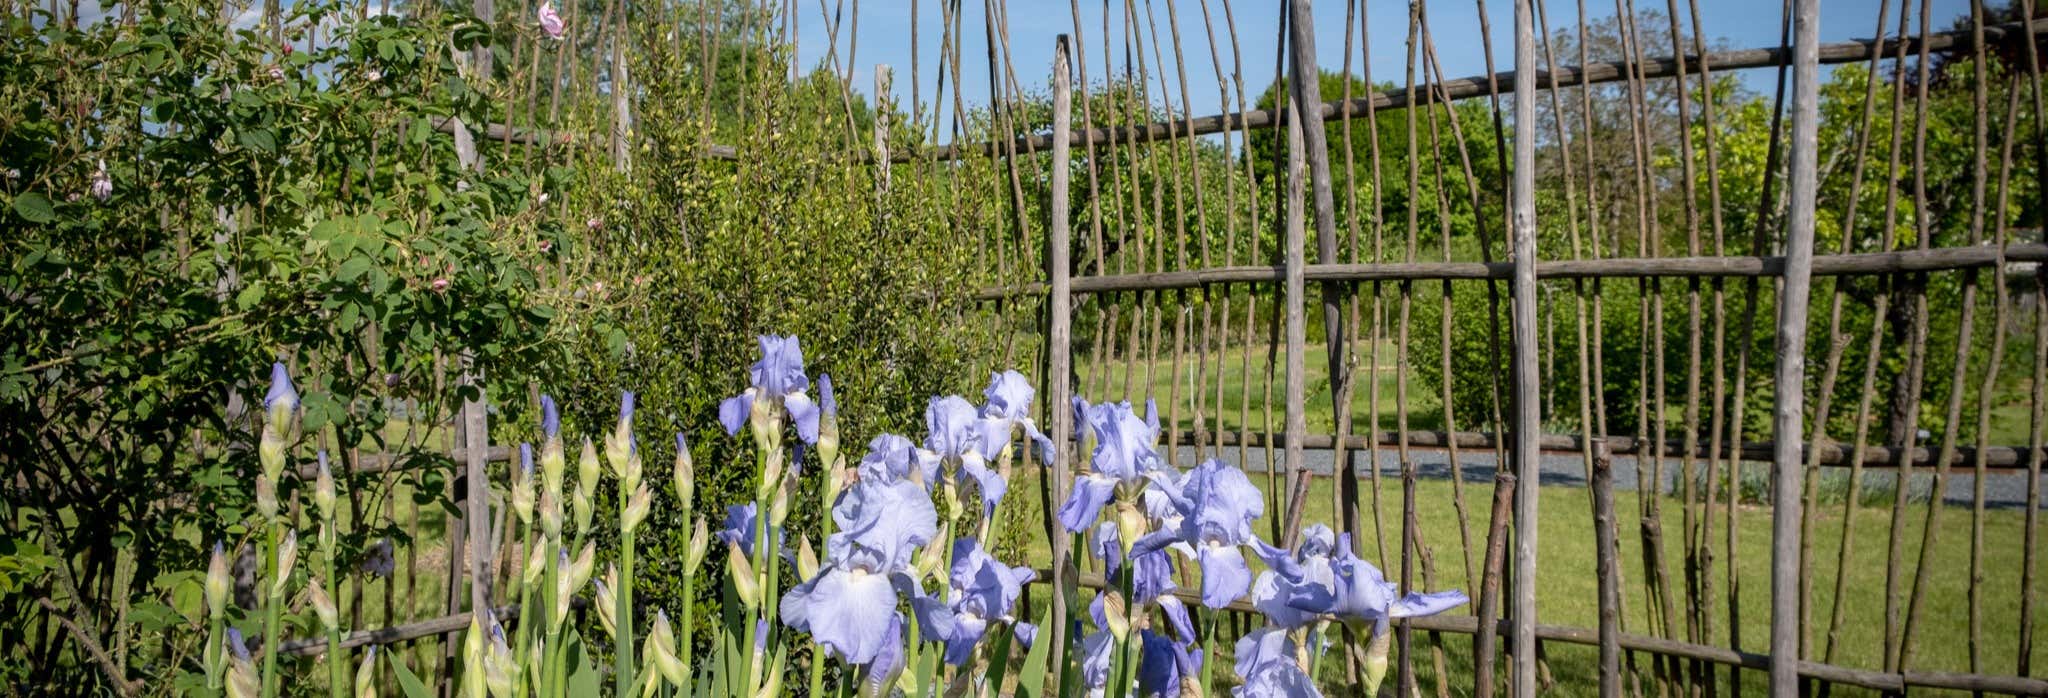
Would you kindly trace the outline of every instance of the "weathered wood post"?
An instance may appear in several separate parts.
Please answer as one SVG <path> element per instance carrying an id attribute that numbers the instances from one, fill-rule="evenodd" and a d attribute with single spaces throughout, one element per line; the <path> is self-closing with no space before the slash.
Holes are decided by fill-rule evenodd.
<path id="1" fill-rule="evenodd" d="M 1792 698 L 1798 694 L 1799 628 L 1800 608 L 1799 585 L 1802 472 L 1800 451 L 1805 367 L 1805 340 L 1815 228 L 1817 184 L 1818 66 L 1818 0 L 1800 0 L 1795 3 L 1794 28 L 1792 135 L 1789 156 L 1789 207 L 1784 278 L 1780 296 L 1773 420 L 1774 449 L 1771 653 L 1770 693 L 1777 698 Z"/>
<path id="2" fill-rule="evenodd" d="M 1063 34 L 1057 37 L 1053 68 L 1053 120 L 1051 154 L 1050 209 L 1047 239 L 1047 274 L 1050 306 L 1045 383 L 1048 387 L 1046 406 L 1050 424 L 1050 437 L 1054 445 L 1044 516 L 1052 553 L 1050 569 L 1052 613 L 1050 635 L 1054 647 L 1065 648 L 1068 610 L 1063 588 L 1073 581 L 1066 578 L 1070 539 L 1060 527 L 1052 504 L 1065 501 L 1065 487 L 1070 480 L 1068 454 L 1073 432 L 1072 411 L 1068 406 L 1073 395 L 1071 360 L 1072 311 L 1069 212 L 1071 117 L 1071 81 L 1069 63 L 1070 38 Z M 886 154 L 878 159 L 878 167 L 886 167 Z"/>
<path id="3" fill-rule="evenodd" d="M 1287 110 L 1283 113 L 1287 131 L 1287 193 L 1283 234 L 1284 264 L 1284 307 L 1286 342 L 1284 403 L 1284 468 L 1290 477 L 1299 477 L 1303 462 L 1303 442 L 1306 436 L 1305 409 L 1305 206 L 1306 177 L 1304 136 L 1301 114 L 1317 105 L 1302 104 L 1299 89 L 1290 89 Z M 1298 534 L 1296 527 L 1290 526 L 1281 532 L 1284 545 L 1291 546 Z M 1289 85 L 1297 85 L 1305 78 L 1297 72 L 1290 71 Z M 1318 76 L 1312 73 L 1306 79 L 1313 82 Z M 1287 502 L 1292 510 L 1295 500 L 1291 497 Z M 1299 515 L 1290 511 L 1290 522 Z"/>
<path id="4" fill-rule="evenodd" d="M 1617 544 L 1617 526 L 1613 495 L 1612 458 L 1604 438 L 1595 438 L 1588 440 L 1592 456 L 1591 483 L 1594 506 L 1598 617 L 1599 695 L 1603 698 L 1621 698 L 1624 677 L 1620 674 L 1620 574 Z"/>
<path id="5" fill-rule="evenodd" d="M 1535 698 L 1537 678 L 1536 605 L 1538 519 L 1540 398 L 1537 382 L 1536 289 L 1535 271 L 1536 253 L 1534 158 L 1535 98 L 1519 98 L 1514 100 L 1514 123 L 1518 134 L 1513 145 L 1512 214 L 1513 266 L 1511 317 L 1512 355 L 1512 462 L 1518 475 L 1515 508 L 1515 560 L 1511 609 L 1513 662 L 1512 694 L 1518 698 Z M 1533 11 L 1531 0 L 1517 0 L 1515 7 L 1515 95 L 1533 96 L 1537 90 Z"/>

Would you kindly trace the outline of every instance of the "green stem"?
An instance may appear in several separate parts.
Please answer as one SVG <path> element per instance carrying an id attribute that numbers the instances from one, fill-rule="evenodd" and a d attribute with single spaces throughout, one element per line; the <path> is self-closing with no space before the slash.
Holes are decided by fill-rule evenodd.
<path id="1" fill-rule="evenodd" d="M 551 657 L 559 644 L 559 629 L 553 621 L 552 617 L 556 604 L 557 588 L 559 573 L 555 555 L 544 554 L 557 552 L 554 539 L 541 541 L 546 548 L 542 558 L 549 561 L 544 563 L 543 578 L 540 590 L 541 601 L 533 622 L 541 626 L 534 631 L 546 639 L 547 643 L 542 652 Z M 544 659 L 541 669 L 541 683 L 543 692 L 549 696 L 557 695 L 553 689 L 559 662 Z"/>
<path id="2" fill-rule="evenodd" d="M 337 610 L 337 621 L 335 625 L 326 629 L 327 638 L 330 691 L 331 698 L 346 698 L 349 693 L 347 687 L 347 662 L 346 655 L 340 645 L 341 635 Z M 323 574 L 327 584 L 332 585 L 332 602 L 339 606 L 341 597 L 341 586 L 334 574 L 334 564 L 332 546 L 323 546 L 322 560 Z"/>
<path id="3" fill-rule="evenodd" d="M 221 689 L 223 669 L 225 666 L 223 644 L 224 623 L 222 617 L 216 616 L 210 620 L 210 626 L 206 651 L 204 655 L 207 659 L 207 670 L 208 688 L 213 689 Z"/>
<path id="4" fill-rule="evenodd" d="M 519 614 L 515 631 L 515 641 L 513 648 L 519 661 L 530 661 L 529 646 L 534 633 L 533 626 L 539 621 L 532 607 L 533 596 L 529 585 L 524 582 L 528 570 L 521 569 L 517 606 Z M 514 546 L 523 561 L 533 559 L 526 551 L 532 546 L 540 545 L 536 535 L 536 527 L 530 523 L 519 535 L 523 537 Z M 518 698 L 525 696 L 528 682 L 523 674 L 515 683 L 514 696 Z"/>
<path id="5" fill-rule="evenodd" d="M 280 608 L 283 602 L 280 594 L 265 590 L 264 619 L 264 631 L 262 649 L 261 695 L 266 698 L 277 695 L 277 647 L 281 629 Z M 262 581 L 275 589 L 279 572 L 276 558 L 278 549 L 281 544 L 281 522 L 273 520 L 267 533 L 265 568 L 267 572 Z"/>
<path id="6" fill-rule="evenodd" d="M 1222 611 L 1204 607 L 1200 610 L 1203 616 L 1202 639 L 1202 662 L 1199 672 L 1198 685 L 1200 689 L 1199 695 L 1208 695 L 1211 687 L 1211 669 L 1215 663 L 1215 643 L 1216 627 Z"/>
<path id="7" fill-rule="evenodd" d="M 693 696 L 696 665 L 694 654 L 694 625 L 693 620 L 695 600 L 695 576 L 693 572 L 683 577 L 683 603 L 680 612 L 680 624 L 675 630 L 678 652 L 683 660 L 686 668 L 683 685 L 677 693 L 681 696 Z"/>
<path id="8" fill-rule="evenodd" d="M 615 590 L 616 598 L 615 619 L 617 630 L 615 645 L 615 688 L 619 696 L 627 696 L 629 690 L 635 686 L 633 680 L 635 671 L 633 654 L 635 642 L 632 620 L 635 534 L 624 529 L 622 517 L 619 588 Z M 621 508 L 623 518 L 624 500 L 629 494 L 622 491 Z"/>

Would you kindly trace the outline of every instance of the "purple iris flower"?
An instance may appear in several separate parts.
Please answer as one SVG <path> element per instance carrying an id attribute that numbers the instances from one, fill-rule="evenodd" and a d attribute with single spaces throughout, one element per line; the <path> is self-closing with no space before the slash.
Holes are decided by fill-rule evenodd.
<path id="1" fill-rule="evenodd" d="M 995 459 L 1009 443 L 1016 428 L 1022 426 L 1026 435 L 1037 448 L 1043 463 L 1051 464 L 1054 444 L 1036 426 L 1030 415 L 1030 408 L 1035 396 L 1035 390 L 1021 373 L 1013 370 L 1006 370 L 992 375 L 990 384 L 984 391 L 985 404 L 981 411 L 983 443 L 981 447 L 984 458 Z"/>
<path id="2" fill-rule="evenodd" d="M 771 406 L 783 408 L 796 425 L 799 436 L 805 443 L 815 443 L 819 433 L 820 408 L 803 392 L 810 385 L 804 370 L 803 357 L 797 337 L 759 336 L 762 358 L 750 367 L 751 386 L 739 395 L 722 401 L 719 408 L 721 423 L 730 435 L 736 435 L 752 413 L 756 400 L 770 400 Z"/>
<path id="3" fill-rule="evenodd" d="M 1082 640 L 1081 670 L 1083 687 L 1090 695 L 1099 695 L 1108 683 L 1111 664 L 1112 635 L 1106 630 L 1102 630 L 1086 636 Z"/>
<path id="4" fill-rule="evenodd" d="M 1253 605 L 1275 625 L 1290 629 L 1302 627 L 1314 621 L 1316 615 L 1295 608 L 1287 602 L 1299 588 L 1314 585 L 1332 585 L 1334 574 L 1331 561 L 1332 553 L 1340 539 L 1325 525 L 1317 524 L 1302 529 L 1302 536 L 1294 551 L 1273 548 L 1254 538 L 1251 543 L 1255 551 L 1271 569 L 1261 572 L 1253 585 L 1251 596 Z M 1348 550 L 1348 534 L 1342 538 Z"/>
<path id="5" fill-rule="evenodd" d="M 891 613 L 887 621 L 887 625 L 882 634 L 882 643 L 874 658 L 867 664 L 865 673 L 860 682 L 859 695 L 865 698 L 870 697 L 878 698 L 890 695 L 897 679 L 904 667 L 904 643 L 902 635 L 904 620 L 901 613 Z"/>
<path id="6" fill-rule="evenodd" d="M 935 455 L 940 462 L 957 465 L 961 484 L 973 481 L 981 497 L 984 517 L 991 516 L 1007 489 L 1007 484 L 1000 474 L 988 467 L 982 449 L 986 439 L 983 435 L 989 425 L 983 421 L 971 403 L 959 396 L 933 397 L 926 411 L 928 433 L 924 448 Z"/>
<path id="7" fill-rule="evenodd" d="M 1176 569 L 1171 556 L 1161 550 L 1140 555 L 1132 554 L 1132 594 L 1134 603 L 1157 605 L 1176 631 L 1189 635 L 1193 634 L 1192 620 L 1184 604 L 1172 592 L 1178 588 L 1173 579 Z M 1091 538 L 1091 553 L 1104 560 L 1106 573 L 1114 576 L 1124 563 L 1121 547 L 1118 543 L 1116 526 L 1111 522 L 1105 522 L 1096 528 Z M 1091 611 L 1100 626 L 1103 622 L 1101 607 L 1104 598 L 1100 594 L 1091 603 Z"/>
<path id="8" fill-rule="evenodd" d="M 752 503 L 729 505 L 722 527 L 713 534 L 720 540 L 730 545 L 738 545 L 746 556 L 752 558 L 758 519 L 757 507 Z"/>
<path id="9" fill-rule="evenodd" d="M 936 478 L 940 464 L 935 455 L 921 450 L 907 437 L 886 433 L 874 437 L 868 444 L 869 452 L 857 464 L 857 473 L 862 481 L 883 481 L 887 482 L 906 481 L 929 483 Z"/>
<path id="10" fill-rule="evenodd" d="M 820 394 L 818 403 L 824 417 L 836 417 L 837 411 L 837 405 L 833 389 L 833 383 L 828 374 L 821 374 L 817 382 Z"/>
<path id="11" fill-rule="evenodd" d="M 832 513 L 839 530 L 827 540 L 827 561 L 817 575 L 793 588 L 781 601 L 780 614 L 790 627 L 810 633 L 819 644 L 851 664 L 870 664 L 890 644 L 886 635 L 897 608 L 899 587 L 916 593 L 916 583 L 906 572 L 916 550 L 936 536 L 936 513 L 926 492 L 910 481 L 861 480 L 842 494 Z"/>
<path id="12" fill-rule="evenodd" d="M 557 405 L 550 395 L 542 395 L 541 400 L 541 406 L 543 415 L 542 424 L 544 435 L 551 440 L 559 435 L 560 419 Z"/>
<path id="13" fill-rule="evenodd" d="M 280 362 L 274 362 L 271 369 L 270 384 L 263 404 L 266 410 L 281 403 L 288 409 L 295 408 L 299 401 L 299 396 L 294 387 L 287 368 Z"/>
<path id="14" fill-rule="evenodd" d="M 1164 493 L 1180 516 L 1178 530 L 1161 530 L 1134 542 L 1133 554 L 1157 551 L 1172 543 L 1183 542 L 1194 546 L 1202 572 L 1202 604 L 1213 609 L 1223 608 L 1244 595 L 1252 583 L 1252 575 L 1240 547 L 1254 538 L 1249 523 L 1264 513 L 1262 495 L 1241 470 L 1213 458 L 1204 462 L 1176 483 L 1156 471 L 1151 474 L 1157 491 Z"/>
<path id="15" fill-rule="evenodd" d="M 911 600 L 925 637 L 946 642 L 945 661 L 950 665 L 960 665 L 969 661 L 973 649 L 985 634 L 990 621 L 1002 621 L 1018 627 L 1013 614 L 1017 599 L 1026 584 L 1035 577 L 1035 571 L 1027 567 L 1012 567 L 1000 563 L 980 548 L 975 538 L 965 537 L 955 542 L 951 569 L 949 597 L 944 603 L 935 597 L 919 597 Z"/>
<path id="16" fill-rule="evenodd" d="M 1295 647 L 1286 630 L 1268 627 L 1255 630 L 1237 641 L 1235 670 L 1244 681 L 1243 685 L 1233 689 L 1233 695 L 1242 698 L 1320 698 L 1320 692 L 1295 661 Z"/>
<path id="17" fill-rule="evenodd" d="M 1071 495 L 1058 512 L 1061 523 L 1070 532 L 1082 531 L 1097 518 L 1103 506 L 1111 500 L 1118 484 L 1139 484 L 1148 472 L 1161 469 L 1166 465 L 1155 450 L 1159 432 L 1156 405 L 1148 400 L 1145 418 L 1141 420 L 1128 402 L 1091 405 L 1076 397 L 1075 410 L 1092 431 L 1097 441 L 1091 460 L 1091 471 L 1076 477 Z"/>
<path id="18" fill-rule="evenodd" d="M 1384 632 L 1390 619 L 1433 615 L 1468 602 L 1470 598 L 1458 590 L 1397 596 L 1399 585 L 1386 581 L 1380 569 L 1350 553 L 1348 535 L 1339 538 L 1340 543 L 1331 558 L 1331 575 L 1328 583 L 1297 583 L 1286 603 L 1295 609 L 1319 615 L 1330 615 L 1349 624 L 1369 625 L 1374 636 Z"/>
<path id="19" fill-rule="evenodd" d="M 1193 635 L 1183 635 L 1175 639 L 1144 629 L 1140 634 L 1141 650 L 1138 672 L 1139 695 L 1148 698 L 1178 698 L 1181 694 L 1182 681 L 1199 673 L 1204 658 L 1201 651 L 1193 647 L 1194 639 Z"/>

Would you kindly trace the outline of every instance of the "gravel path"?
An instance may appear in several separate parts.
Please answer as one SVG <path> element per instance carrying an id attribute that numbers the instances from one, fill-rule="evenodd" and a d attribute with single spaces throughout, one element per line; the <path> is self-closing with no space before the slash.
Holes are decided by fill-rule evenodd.
<path id="1" fill-rule="evenodd" d="M 2027 482 L 2024 471 L 1994 472 L 1986 477 L 1986 508 L 2017 509 L 2025 507 Z M 1581 487 L 1586 485 L 1584 462 L 1578 454 L 1545 453 L 1541 460 L 1541 481 L 1543 485 Z M 1460 465 L 1466 482 L 1492 483 L 1497 462 L 1491 450 L 1460 451 Z M 1448 479 L 1451 475 L 1447 450 L 1410 449 L 1422 478 Z M 1943 500 L 1952 505 L 1968 506 L 1972 503 L 1974 474 L 1959 467 L 1952 472 Z M 1613 458 L 1615 488 L 1635 491 L 1641 478 L 1637 459 L 1630 454 Z M 1252 471 L 1263 471 L 1267 462 L 1266 448 L 1257 446 L 1248 448 L 1249 464 L 1239 464 L 1237 447 L 1224 447 L 1222 459 Z M 1309 449 L 1304 453 L 1307 466 L 1316 473 L 1326 475 L 1333 471 L 1334 453 L 1327 449 Z M 1934 481 L 1931 468 L 1916 468 L 1911 491 L 1917 495 L 1916 501 L 1924 501 Z M 1378 458 L 1382 476 L 1399 476 L 1399 457 L 1393 448 L 1382 448 Z M 1892 475 L 1890 469 L 1865 469 L 1865 482 L 1889 492 Z M 1665 492 L 1675 491 L 1680 463 L 1675 457 L 1665 459 Z M 1744 465 L 1750 478 L 1767 482 L 1768 463 L 1747 461 Z M 1821 468 L 1824 487 L 1831 480 L 1846 480 L 1848 468 L 1831 466 Z M 1197 463 L 1199 457 L 1195 448 L 1182 446 L 1177 455 L 1181 464 Z M 1359 476 L 1367 475 L 1366 453 L 1353 451 L 1350 457 Z M 1277 462 L 1285 456 L 1277 449 L 1271 456 Z"/>

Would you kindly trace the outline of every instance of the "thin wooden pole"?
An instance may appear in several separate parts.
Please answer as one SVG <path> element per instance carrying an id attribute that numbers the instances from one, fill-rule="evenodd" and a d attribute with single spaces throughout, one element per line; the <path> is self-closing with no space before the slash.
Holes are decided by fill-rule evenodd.
<path id="1" fill-rule="evenodd" d="M 1621 698 L 1623 679 L 1620 670 L 1620 574 L 1617 544 L 1617 525 L 1613 497 L 1612 462 L 1602 439 L 1590 440 L 1591 464 L 1591 482 L 1596 540 L 1596 558 L 1599 648 L 1599 695 L 1603 698 Z"/>
<path id="2" fill-rule="evenodd" d="M 1055 589 L 1066 589 L 1064 575 L 1070 537 L 1059 532 L 1056 516 L 1049 503 L 1065 501 L 1064 487 L 1068 480 L 1067 444 L 1071 441 L 1072 411 L 1067 406 L 1072 399 L 1071 370 L 1072 297 L 1070 292 L 1069 203 L 1071 116 L 1071 80 L 1069 64 L 1069 38 L 1063 34 L 1057 37 L 1053 67 L 1053 126 L 1050 204 L 1047 241 L 1048 261 L 1047 277 L 1051 286 L 1047 353 L 1049 366 L 1044 381 L 1048 386 L 1051 438 L 1055 446 L 1045 516 L 1054 563 L 1049 576 Z M 1054 647 L 1065 647 L 1067 609 L 1065 594 L 1053 593 L 1051 640 Z"/>
<path id="3" fill-rule="evenodd" d="M 1285 443 L 1284 468 L 1291 476 L 1303 466 L 1303 438 L 1306 434 L 1305 409 L 1305 218 L 1307 177 L 1302 119 L 1289 117 L 1287 155 L 1288 193 L 1284 231 L 1285 279 L 1284 291 L 1286 344 L 1284 406 Z M 1300 83 L 1317 80 L 1311 57 L 1307 60 L 1312 72 L 1306 76 L 1296 72 L 1290 74 L 1289 114 L 1300 115 L 1306 108 L 1300 88 Z M 1291 526 L 1282 533 L 1290 543 L 1298 534 Z"/>
<path id="4" fill-rule="evenodd" d="M 1792 132 L 1789 155 L 1789 209 L 1786 250 L 1787 266 L 1780 297 L 1774 401 L 1774 484 L 1770 690 L 1775 698 L 1797 697 L 1800 620 L 1799 576 L 1803 469 L 1800 448 L 1802 432 L 1806 338 L 1816 214 L 1818 126 L 1818 0 L 1799 0 L 1795 3 Z"/>
<path id="5" fill-rule="evenodd" d="M 1536 231 L 1534 138 L 1518 137 L 1513 142 L 1512 232 L 1514 274 L 1512 284 L 1511 315 L 1513 370 L 1513 463 L 1518 474 L 1515 525 L 1514 601 L 1512 607 L 1514 663 L 1512 690 L 1516 698 L 1533 698 L 1536 693 L 1536 613 L 1538 488 L 1540 410 L 1536 350 Z M 1532 95 L 1536 87 L 1532 0 L 1517 0 L 1515 7 L 1515 93 Z M 1518 130 L 1535 128 L 1535 99 L 1518 99 L 1514 101 L 1514 121 Z"/>

